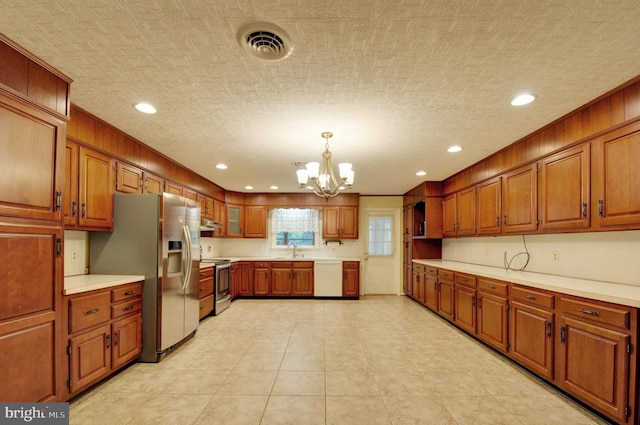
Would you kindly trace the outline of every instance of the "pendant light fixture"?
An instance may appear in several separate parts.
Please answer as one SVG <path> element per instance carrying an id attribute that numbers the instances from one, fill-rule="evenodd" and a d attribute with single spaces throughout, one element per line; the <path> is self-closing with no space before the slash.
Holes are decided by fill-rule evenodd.
<path id="1" fill-rule="evenodd" d="M 320 134 L 325 140 L 325 150 L 322 154 L 322 162 L 310 162 L 306 164 L 306 168 L 297 170 L 297 177 L 300 188 L 311 186 L 311 190 L 318 196 L 323 197 L 327 200 L 337 195 L 343 190 L 352 186 L 354 178 L 354 173 L 351 163 L 342 163 L 338 164 L 340 180 L 337 179 L 332 168 L 332 154 L 329 149 L 329 139 L 334 135 L 330 132 L 324 132 Z"/>

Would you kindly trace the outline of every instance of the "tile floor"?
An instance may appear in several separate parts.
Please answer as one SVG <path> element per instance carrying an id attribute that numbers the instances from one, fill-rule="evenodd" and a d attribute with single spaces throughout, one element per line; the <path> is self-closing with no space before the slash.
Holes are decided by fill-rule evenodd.
<path id="1" fill-rule="evenodd" d="M 325 424 L 365 425 L 386 424 L 507 424 L 511 425 L 570 424 L 600 424 L 604 422 L 417 304 L 404 296 L 367 296 L 358 301 L 340 300 L 236 300 L 224 314 L 203 320 L 195 337 L 157 364 L 136 363 L 70 404 L 70 424 L 171 424 L 186 425 L 285 424 L 302 425 Z"/>

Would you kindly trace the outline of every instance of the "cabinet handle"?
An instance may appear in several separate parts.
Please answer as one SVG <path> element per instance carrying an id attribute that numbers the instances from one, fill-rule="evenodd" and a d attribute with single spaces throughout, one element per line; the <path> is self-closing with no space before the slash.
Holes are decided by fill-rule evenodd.
<path id="1" fill-rule="evenodd" d="M 472 306 L 475 306 L 475 298 L 477 297 L 473 296 L 472 297 Z"/>
<path id="2" fill-rule="evenodd" d="M 136 292 L 132 290 L 133 291 L 128 291 L 124 293 L 125 296 L 132 295 L 136 293 Z"/>
<path id="3" fill-rule="evenodd" d="M 96 309 L 87 310 L 85 313 L 85 315 L 88 315 L 96 313 L 100 311 L 100 308 L 94 308 Z"/>
<path id="4" fill-rule="evenodd" d="M 119 332 L 116 332 L 114 335 L 114 346 L 117 346 L 119 343 Z"/>
<path id="5" fill-rule="evenodd" d="M 490 289 L 494 289 L 496 288 L 495 285 L 489 284 L 488 287 Z"/>
<path id="6" fill-rule="evenodd" d="M 546 336 L 547 338 L 551 338 L 551 322 L 546 321 L 546 329 L 547 331 Z"/>
<path id="7" fill-rule="evenodd" d="M 526 296 L 525 294 L 525 298 L 532 300 L 536 300 L 536 297 L 532 295 L 527 294 Z"/>
<path id="8" fill-rule="evenodd" d="M 72 217 L 76 217 L 77 215 L 77 203 L 76 201 L 72 201 Z"/>
<path id="9" fill-rule="evenodd" d="M 134 309 L 134 306 L 132 305 L 125 307 L 121 310 L 124 312 L 129 311 Z"/>
<path id="10" fill-rule="evenodd" d="M 482 307 L 482 297 L 478 297 L 478 303 L 477 305 L 480 310 Z"/>
<path id="11" fill-rule="evenodd" d="M 505 213 L 504 218 L 504 224 L 506 227 L 507 223 L 507 216 Z"/>
<path id="12" fill-rule="evenodd" d="M 583 203 L 583 208 L 582 215 L 583 219 L 586 219 L 587 217 L 587 203 L 585 203 L 587 202 Z"/>
<path id="13" fill-rule="evenodd" d="M 601 198 L 599 201 L 598 199 L 598 213 L 599 217 L 603 217 L 604 212 L 603 201 Z"/>
<path id="14" fill-rule="evenodd" d="M 566 339 L 566 331 L 564 326 L 562 326 L 561 329 L 560 336 L 560 340 L 561 344 L 564 344 Z"/>
<path id="15" fill-rule="evenodd" d="M 466 282 L 464 283 L 468 282 L 468 279 L 464 278 L 459 279 L 463 282 Z"/>
<path id="16" fill-rule="evenodd" d="M 82 218 L 85 218 L 86 216 L 86 203 L 83 202 L 81 205 L 82 210 L 81 215 Z"/>
<path id="17" fill-rule="evenodd" d="M 599 313 L 596 311 L 583 308 L 582 308 L 578 310 L 582 313 L 587 314 L 594 316 L 599 316 Z"/>
<path id="18" fill-rule="evenodd" d="M 111 335 L 106 335 L 106 349 L 109 349 L 111 346 Z"/>
<path id="19" fill-rule="evenodd" d="M 55 209 L 56 211 L 60 211 L 61 210 L 62 200 L 62 193 L 61 191 L 57 191 L 56 194 L 56 198 Z"/>

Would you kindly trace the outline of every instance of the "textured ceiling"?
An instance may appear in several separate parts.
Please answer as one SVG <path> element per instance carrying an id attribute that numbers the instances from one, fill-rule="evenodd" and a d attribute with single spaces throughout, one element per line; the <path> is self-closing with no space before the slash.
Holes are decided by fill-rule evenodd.
<path id="1" fill-rule="evenodd" d="M 272 184 L 287 192 L 298 191 L 292 161 L 317 161 L 324 147 L 321 131 L 332 131 L 331 148 L 335 162 L 352 162 L 356 173 L 353 191 L 363 194 L 402 194 L 423 180 L 441 180 L 640 74 L 639 1 L 451 0 L 440 1 L 400 0 L 216 0 L 0 0 L 0 32 L 73 78 L 72 102 L 227 189 L 244 191 L 244 185 L 253 185 L 256 192 L 269 192 Z M 236 33 L 244 24 L 259 21 L 271 22 L 287 31 L 296 48 L 287 60 L 269 63 L 252 57 L 237 44 Z M 521 91 L 532 91 L 539 97 L 533 104 L 515 109 L 509 101 Z M 159 113 L 145 116 L 131 106 L 141 100 L 153 102 Z M 445 149 L 454 143 L 464 146 L 462 153 L 448 154 Z M 223 171 L 213 168 L 215 163 L 225 162 L 230 169 Z M 427 177 L 414 176 L 417 170 L 427 170 Z"/>

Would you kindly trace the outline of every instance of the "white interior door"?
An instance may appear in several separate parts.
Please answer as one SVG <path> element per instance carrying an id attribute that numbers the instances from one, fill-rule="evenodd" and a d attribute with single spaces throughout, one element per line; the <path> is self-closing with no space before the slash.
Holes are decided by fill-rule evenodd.
<path id="1" fill-rule="evenodd" d="M 364 232 L 365 237 L 363 270 L 362 289 L 363 294 L 398 294 L 401 286 L 400 275 L 400 245 L 402 241 L 398 238 L 400 234 L 400 217 L 398 209 L 365 209 L 364 214 Z"/>

